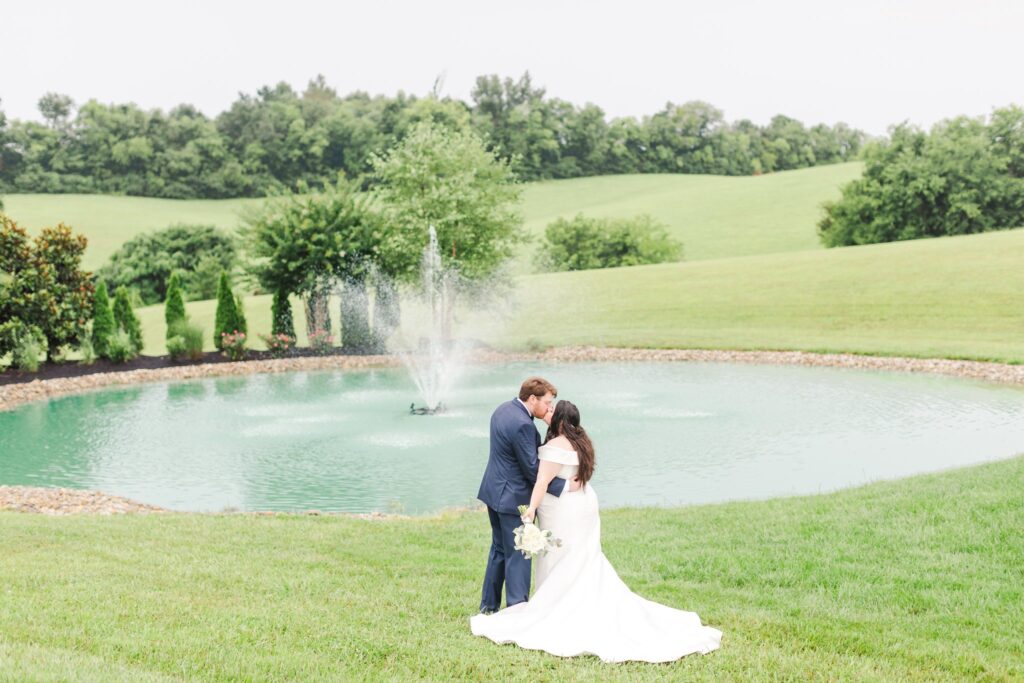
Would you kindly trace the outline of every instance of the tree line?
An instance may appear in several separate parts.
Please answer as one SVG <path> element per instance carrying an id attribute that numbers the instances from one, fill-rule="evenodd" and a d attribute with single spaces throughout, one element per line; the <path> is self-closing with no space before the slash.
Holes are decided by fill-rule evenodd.
<path id="1" fill-rule="evenodd" d="M 143 109 L 134 104 L 103 104 L 93 99 L 77 107 L 69 96 L 49 92 L 37 103 L 43 122 L 6 119 L 0 111 L 0 192 L 111 193 L 172 198 L 216 198 L 261 196 L 304 184 L 313 188 L 330 185 L 341 171 L 364 188 L 373 182 L 371 158 L 395 146 L 418 122 L 429 121 L 456 131 L 474 131 L 523 181 L 630 173 L 694 173 L 748 175 L 841 162 L 857 157 L 866 135 L 844 124 L 810 126 L 780 114 L 763 127 L 748 120 L 726 122 L 722 111 L 705 102 L 670 103 L 652 116 L 609 118 L 601 108 L 591 103 L 580 106 L 549 96 L 526 74 L 517 79 L 482 76 L 477 79 L 469 103 L 433 92 L 423 98 L 401 92 L 394 96 L 371 96 L 361 91 L 341 96 L 319 76 L 300 93 L 286 83 L 263 87 L 253 95 L 242 93 L 227 110 L 211 118 L 186 103 L 167 111 Z"/>
<path id="2" fill-rule="evenodd" d="M 915 126 L 902 124 L 890 128 L 888 139 L 869 142 L 864 151 L 865 168 L 862 177 L 843 186 L 840 199 L 826 204 L 824 216 L 819 224 L 819 234 L 825 246 L 843 246 L 953 235 L 962 235 L 1024 226 L 1024 108 L 1016 105 L 995 109 L 988 118 L 960 116 L 938 123 L 927 132 Z"/>

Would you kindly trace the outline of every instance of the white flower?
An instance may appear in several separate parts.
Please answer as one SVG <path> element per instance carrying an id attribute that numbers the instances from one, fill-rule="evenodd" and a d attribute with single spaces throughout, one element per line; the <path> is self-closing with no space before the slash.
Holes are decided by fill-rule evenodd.
<path id="1" fill-rule="evenodd" d="M 543 555 L 552 549 L 561 545 L 561 540 L 553 538 L 551 530 L 541 530 L 535 523 L 528 523 L 514 530 L 515 540 L 515 549 L 523 552 L 524 556 L 531 559 L 538 555 Z"/>

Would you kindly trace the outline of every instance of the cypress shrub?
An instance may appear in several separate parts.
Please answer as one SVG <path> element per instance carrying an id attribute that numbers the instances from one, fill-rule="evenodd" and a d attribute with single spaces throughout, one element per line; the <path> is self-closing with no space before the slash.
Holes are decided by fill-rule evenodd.
<path id="1" fill-rule="evenodd" d="M 236 329 L 240 332 L 247 334 L 248 333 L 247 326 L 247 322 L 244 309 L 244 303 L 243 298 L 239 295 L 235 295 L 236 321 Z"/>
<path id="2" fill-rule="evenodd" d="M 118 287 L 115 293 L 113 308 L 113 315 L 117 326 L 127 333 L 136 353 L 142 352 L 143 342 L 140 322 L 131 305 L 128 288 L 122 285 Z"/>
<path id="3" fill-rule="evenodd" d="M 98 357 L 109 358 L 109 347 L 110 339 L 115 330 L 115 321 L 111 308 L 106 284 L 101 281 L 97 286 L 94 298 L 94 312 L 92 332 L 92 342 L 94 351 Z"/>
<path id="4" fill-rule="evenodd" d="M 230 334 L 237 330 L 241 331 L 238 327 L 238 315 L 235 298 L 231 289 L 227 273 L 222 271 L 218 288 L 217 302 L 213 335 L 215 347 L 219 350 L 223 350 L 222 339 L 222 334 Z"/>
<path id="5" fill-rule="evenodd" d="M 165 318 L 167 333 L 167 337 L 175 336 L 171 331 L 177 324 L 185 321 L 186 316 L 182 290 L 180 274 L 176 271 L 170 276 L 167 287 L 167 293 L 165 303 Z"/>

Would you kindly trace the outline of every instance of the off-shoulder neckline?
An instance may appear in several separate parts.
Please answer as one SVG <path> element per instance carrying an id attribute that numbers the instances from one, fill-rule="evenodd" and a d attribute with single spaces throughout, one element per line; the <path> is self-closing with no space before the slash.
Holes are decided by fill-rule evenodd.
<path id="1" fill-rule="evenodd" d="M 567 453 L 576 454 L 576 451 L 572 449 L 568 449 L 560 447 L 550 444 L 543 444 L 540 448 L 550 448 L 562 451 Z"/>

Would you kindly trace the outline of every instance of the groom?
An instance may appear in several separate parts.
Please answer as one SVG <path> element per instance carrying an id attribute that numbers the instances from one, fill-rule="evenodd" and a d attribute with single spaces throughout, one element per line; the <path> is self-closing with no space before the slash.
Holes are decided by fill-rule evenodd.
<path id="1" fill-rule="evenodd" d="M 540 436 L 532 420 L 539 418 L 549 425 L 553 410 L 552 403 L 557 393 L 555 387 L 542 378 L 532 377 L 523 382 L 517 399 L 501 404 L 493 413 L 490 424 L 490 450 L 488 463 L 478 493 L 478 499 L 487 505 L 492 533 L 492 542 L 482 589 L 481 613 L 488 614 L 500 610 L 502 587 L 504 583 L 507 607 L 526 601 L 529 595 L 531 576 L 531 561 L 514 549 L 514 529 L 522 525 L 518 505 L 528 505 L 537 476 Z M 548 487 L 548 493 L 558 497 L 565 491 L 579 490 L 579 481 L 568 482 L 556 476 Z"/>

